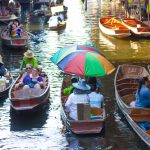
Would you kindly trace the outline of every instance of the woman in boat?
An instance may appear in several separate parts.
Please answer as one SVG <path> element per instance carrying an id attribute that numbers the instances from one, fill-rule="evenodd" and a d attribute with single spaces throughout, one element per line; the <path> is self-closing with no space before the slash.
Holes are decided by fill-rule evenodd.
<path id="1" fill-rule="evenodd" d="M 24 86 L 23 88 L 25 89 L 30 88 L 43 88 L 44 86 L 44 81 L 42 77 L 40 75 L 39 77 L 38 70 L 37 69 L 33 69 L 31 74 L 27 74 L 24 78 L 23 80 Z"/>
<path id="2" fill-rule="evenodd" d="M 32 69 L 32 73 L 31 74 L 27 74 L 22 80 L 23 81 L 20 81 L 17 85 L 16 83 L 15 89 L 16 89 L 21 86 L 23 86 L 23 89 L 35 88 L 40 89 L 44 87 L 44 81 L 42 77 L 40 75 L 39 77 L 38 70 L 36 69 Z"/>
<path id="3" fill-rule="evenodd" d="M 14 24 L 16 25 L 16 31 L 19 37 L 21 37 L 21 33 L 22 29 L 20 29 L 24 26 L 21 24 L 20 24 L 19 20 L 14 20 L 13 23 Z"/>
<path id="4" fill-rule="evenodd" d="M 30 64 L 33 68 L 37 68 L 38 64 L 37 58 L 35 57 L 33 52 L 30 50 L 28 50 L 28 51 L 24 53 L 23 61 L 21 67 L 21 69 L 25 68 L 27 64 Z"/>
<path id="5" fill-rule="evenodd" d="M 91 85 L 91 93 L 89 94 L 88 95 L 90 99 L 90 107 L 103 108 L 104 97 L 99 91 L 99 89 L 98 91 L 96 85 Z"/>
<path id="6" fill-rule="evenodd" d="M 26 76 L 25 75 L 33 73 L 32 72 L 32 65 L 31 64 L 27 64 L 25 69 L 21 72 L 20 71 L 20 75 Z"/>
<path id="7" fill-rule="evenodd" d="M 136 94 L 136 100 L 132 102 L 131 102 L 130 106 L 135 107 L 133 106 L 138 107 L 150 107 L 150 81 L 148 77 L 147 75 L 147 77 L 143 77 L 139 82 L 139 84 Z"/>
<path id="8" fill-rule="evenodd" d="M 86 83 L 85 79 L 81 79 L 77 82 L 79 83 L 73 83 L 73 85 L 75 88 L 73 91 L 73 93 L 69 95 L 69 96 L 65 104 L 65 111 L 68 112 L 69 112 L 69 119 L 78 120 L 77 111 L 77 104 L 84 103 L 86 104 L 89 103 L 89 99 L 88 94 L 90 90 L 90 86 L 87 84 Z"/>
<path id="9" fill-rule="evenodd" d="M 21 23 L 20 25 L 18 20 L 17 20 L 13 21 L 13 23 L 11 25 L 11 29 L 10 30 L 12 39 L 13 38 L 21 38 L 21 31 L 22 25 Z"/>

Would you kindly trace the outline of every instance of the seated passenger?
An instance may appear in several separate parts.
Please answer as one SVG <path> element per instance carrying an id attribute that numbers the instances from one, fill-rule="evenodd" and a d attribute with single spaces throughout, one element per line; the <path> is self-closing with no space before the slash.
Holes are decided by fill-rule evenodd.
<path id="1" fill-rule="evenodd" d="M 25 69 L 20 71 L 20 74 L 24 76 L 27 74 L 31 74 L 32 72 L 32 65 L 28 64 L 27 64 Z"/>
<path id="2" fill-rule="evenodd" d="M 130 106 L 135 107 L 150 107 L 150 80 L 148 79 L 148 75 L 147 77 L 143 77 L 139 82 L 139 86 L 136 93 L 135 98 L 136 96 L 136 100 L 130 103 Z"/>
<path id="3" fill-rule="evenodd" d="M 33 69 L 31 74 L 30 75 L 28 74 L 24 77 L 23 82 L 25 85 L 23 88 L 25 89 L 28 88 L 43 88 L 44 86 L 44 81 L 42 77 L 40 75 L 39 77 L 38 70 L 37 69 Z"/>
<path id="4" fill-rule="evenodd" d="M 70 85 L 66 88 L 65 88 L 63 92 L 64 92 L 64 95 L 69 95 L 73 92 L 74 88 L 73 83 L 77 83 L 78 81 L 76 77 L 73 77 L 71 80 L 72 85 Z"/>
<path id="5" fill-rule="evenodd" d="M 25 86 L 23 87 L 24 89 L 31 88 L 43 88 L 44 86 L 44 82 L 42 77 L 38 75 L 38 70 L 37 69 L 33 69 L 31 74 L 27 74 L 22 80 L 23 81 L 20 81 L 17 85 L 16 83 L 15 89 L 16 89 L 20 86 Z"/>
<path id="6" fill-rule="evenodd" d="M 96 86 L 91 86 L 91 93 L 89 94 L 88 95 L 90 99 L 90 107 L 102 108 L 103 107 L 104 97 L 100 92 L 97 92 L 97 90 Z"/>
<path id="7" fill-rule="evenodd" d="M 84 103 L 86 104 L 89 103 L 89 98 L 87 94 L 89 92 L 90 88 L 90 86 L 86 84 L 86 83 L 85 79 L 82 79 L 77 82 L 79 83 L 73 83 L 73 85 L 75 88 L 73 91 L 73 93 L 69 95 L 69 96 L 65 104 L 66 112 L 69 112 L 69 119 L 78 120 L 77 113 L 77 104 Z"/>

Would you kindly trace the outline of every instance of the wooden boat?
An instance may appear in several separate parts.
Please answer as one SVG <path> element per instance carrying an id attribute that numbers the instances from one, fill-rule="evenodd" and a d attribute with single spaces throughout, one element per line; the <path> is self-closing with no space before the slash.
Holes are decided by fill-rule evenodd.
<path id="1" fill-rule="evenodd" d="M 13 77 L 9 71 L 9 73 L 11 78 L 9 78 L 5 80 L 3 80 L 3 84 L 0 77 L 0 99 L 6 96 L 8 96 L 8 92 L 13 83 Z"/>
<path id="2" fill-rule="evenodd" d="M 9 91 L 9 97 L 11 105 L 11 110 L 12 110 L 18 113 L 25 113 L 36 112 L 40 110 L 45 109 L 45 107 L 48 103 L 48 99 L 50 94 L 50 89 L 49 80 L 47 74 L 44 72 L 43 71 L 44 76 L 42 76 L 45 82 L 45 87 L 41 89 L 36 90 L 38 89 L 31 88 L 28 90 L 23 90 L 23 89 L 21 86 L 19 89 L 15 89 L 15 85 L 19 82 L 21 78 L 20 76 L 17 78 L 12 86 Z"/>
<path id="3" fill-rule="evenodd" d="M 13 49 L 22 49 L 27 48 L 28 44 L 28 35 L 26 31 L 25 30 L 24 28 L 22 32 L 21 30 L 21 38 L 12 38 L 9 34 L 9 32 L 7 28 L 4 28 L 1 33 L 2 44 L 9 47 Z"/>
<path id="4" fill-rule="evenodd" d="M 63 22 L 58 23 L 57 27 L 56 25 L 51 25 L 49 22 L 49 26 L 50 30 L 61 30 L 65 28 L 66 26 L 66 21 L 61 21 Z"/>
<path id="5" fill-rule="evenodd" d="M 6 23 L 4 22 L 11 21 L 19 18 L 14 14 L 6 16 L 0 16 L 0 22 L 4 23 L 3 22 Z"/>
<path id="6" fill-rule="evenodd" d="M 68 77 L 64 78 L 62 86 L 61 99 L 61 117 L 65 127 L 66 127 L 66 129 L 71 131 L 72 132 L 76 134 L 98 134 L 102 132 L 102 129 L 104 129 L 105 115 L 105 108 L 100 108 L 102 109 L 96 108 L 91 108 L 91 112 L 95 115 L 91 117 L 93 118 L 93 119 L 79 120 L 70 120 L 68 117 L 67 113 L 65 111 L 64 105 L 65 101 L 67 98 L 67 96 L 64 96 L 63 91 L 63 89 L 67 87 L 67 85 L 70 85 L 71 77 Z"/>
<path id="7" fill-rule="evenodd" d="M 130 36 L 131 35 L 130 30 L 119 21 L 117 19 L 113 18 L 112 18 L 106 17 L 108 18 L 100 18 L 99 21 L 99 27 L 102 32 L 106 35 L 111 36 L 117 38 L 126 38 Z"/>
<path id="8" fill-rule="evenodd" d="M 133 18 L 126 18 L 122 19 L 122 24 L 124 24 L 127 28 L 131 30 L 132 34 L 139 37 L 149 37 L 150 35 L 150 26 L 139 20 L 137 20 Z"/>
<path id="9" fill-rule="evenodd" d="M 140 138 L 149 146 L 150 146 L 150 128 L 146 130 L 143 127 L 143 125 L 149 123 L 150 121 L 150 109 L 148 108 L 140 108 L 134 107 L 134 108 L 130 106 L 130 103 L 135 100 L 135 95 L 138 85 L 138 80 L 143 77 L 149 75 L 149 74 L 145 68 L 141 66 L 133 65 L 120 65 L 117 70 L 115 77 L 115 81 L 114 81 L 116 100 L 118 105 L 120 109 L 125 116 L 128 122 Z"/>

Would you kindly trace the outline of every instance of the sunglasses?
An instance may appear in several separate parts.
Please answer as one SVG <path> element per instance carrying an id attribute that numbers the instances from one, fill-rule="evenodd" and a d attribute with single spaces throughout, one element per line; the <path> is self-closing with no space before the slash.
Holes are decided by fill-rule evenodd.
<path id="1" fill-rule="evenodd" d="M 29 67 L 27 68 L 25 69 L 32 69 Z"/>

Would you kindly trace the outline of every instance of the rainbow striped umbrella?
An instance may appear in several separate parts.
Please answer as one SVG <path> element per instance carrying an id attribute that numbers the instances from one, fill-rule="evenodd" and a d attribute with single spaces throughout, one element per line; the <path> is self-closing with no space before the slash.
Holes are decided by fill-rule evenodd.
<path id="1" fill-rule="evenodd" d="M 56 52 L 54 56 L 49 59 L 55 64 L 62 70 L 66 73 L 79 75 L 86 76 L 105 76 L 111 73 L 115 70 L 115 67 L 108 61 L 104 55 L 97 51 L 94 47 L 90 46 L 80 45 L 74 45 L 76 46 L 71 46 L 60 49 L 58 52 Z"/>

